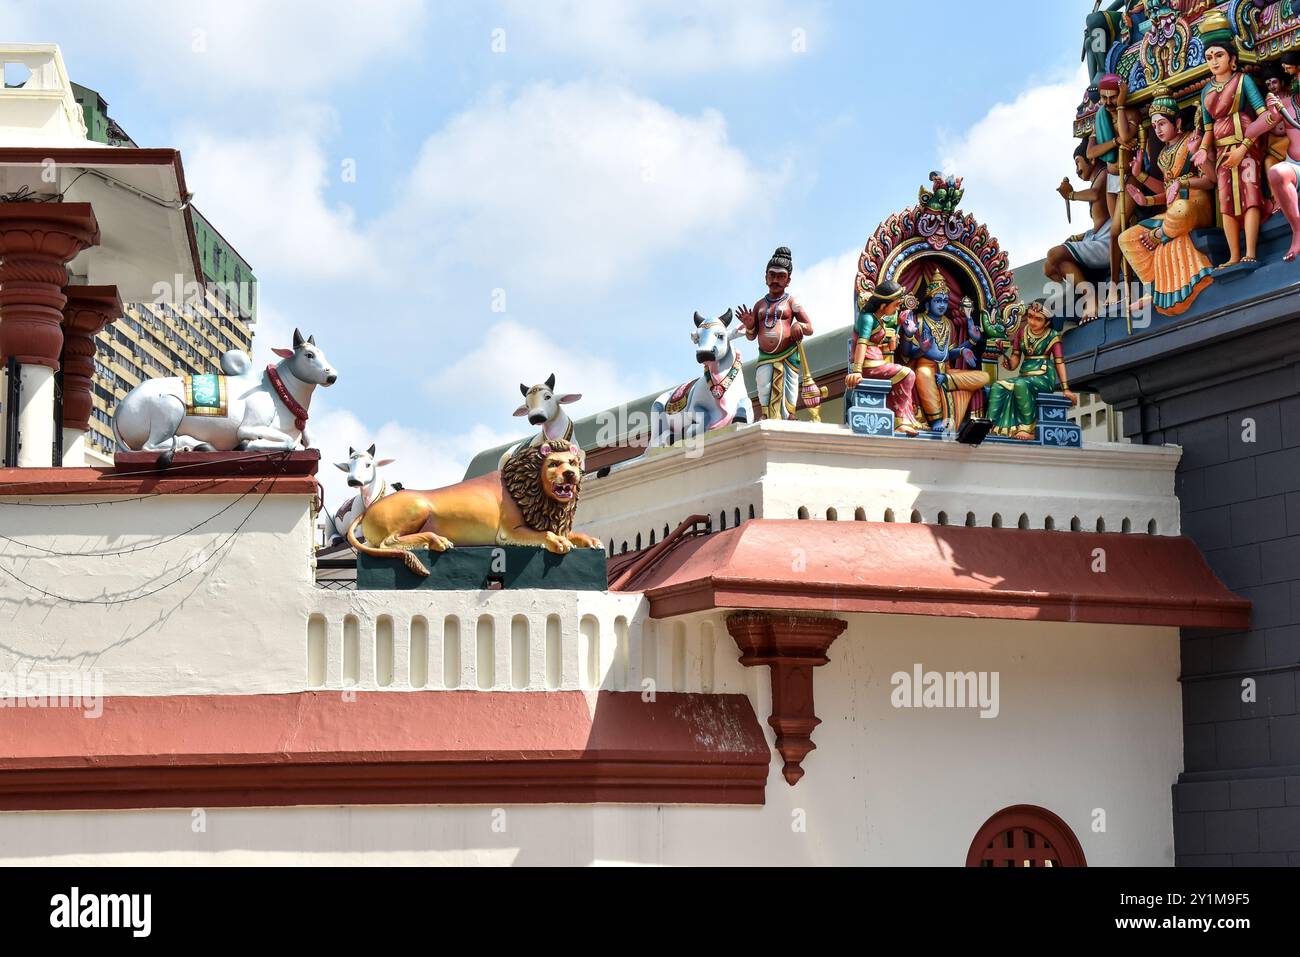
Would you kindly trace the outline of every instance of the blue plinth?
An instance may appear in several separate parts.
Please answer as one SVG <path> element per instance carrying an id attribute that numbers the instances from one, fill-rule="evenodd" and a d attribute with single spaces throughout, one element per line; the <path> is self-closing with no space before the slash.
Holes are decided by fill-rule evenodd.
<path id="1" fill-rule="evenodd" d="M 1073 404 L 1069 398 L 1055 394 L 1038 395 L 1037 401 L 1038 417 L 1038 442 L 1049 447 L 1082 448 L 1082 428 L 1068 419 L 1068 412 Z"/>
<path id="2" fill-rule="evenodd" d="M 865 380 L 845 395 L 845 421 L 855 434 L 873 436 L 894 436 L 895 416 L 887 401 L 892 389 L 891 383 L 881 380 Z M 1037 396 L 1038 426 L 1036 440 L 1032 442 L 990 435 L 984 441 L 1067 448 L 1082 448 L 1082 430 L 1077 424 L 1069 420 L 1068 413 L 1073 403 L 1062 395 L 1046 394 Z M 922 430 L 917 437 L 940 440 L 955 438 L 941 431 Z"/>
<path id="3" fill-rule="evenodd" d="M 888 406 L 887 400 L 893 388 L 889 381 L 864 379 L 858 386 L 845 394 L 845 410 L 846 422 L 855 434 L 875 436 L 890 436 L 894 435 L 895 414 Z"/>

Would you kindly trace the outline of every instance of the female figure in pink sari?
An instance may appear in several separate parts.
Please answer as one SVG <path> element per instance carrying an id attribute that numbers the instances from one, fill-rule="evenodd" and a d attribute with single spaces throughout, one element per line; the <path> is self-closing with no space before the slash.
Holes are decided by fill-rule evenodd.
<path id="1" fill-rule="evenodd" d="M 1238 70 L 1237 49 L 1230 26 L 1223 15 L 1212 13 L 1202 21 L 1201 32 L 1211 76 L 1202 93 L 1202 119 L 1205 130 L 1199 149 L 1193 157 L 1193 166 L 1200 168 L 1212 161 L 1216 173 L 1219 207 L 1231 256 L 1224 266 L 1231 266 L 1241 262 L 1257 262 L 1257 245 L 1260 228 L 1268 204 L 1263 191 L 1262 154 L 1255 140 L 1275 124 L 1259 119 L 1266 111 L 1265 99 L 1254 79 Z M 1241 234 L 1244 226 L 1245 248 L 1243 255 Z"/>
<path id="2" fill-rule="evenodd" d="M 906 295 L 902 286 L 891 280 L 884 280 L 861 305 L 855 325 L 852 356 L 845 382 L 847 390 L 855 388 L 865 379 L 888 381 L 892 387 L 886 404 L 895 414 L 895 432 L 905 435 L 916 435 L 924 425 L 917 416 L 915 391 L 916 377 L 914 370 L 893 361 L 897 345 L 900 308 L 909 314 L 918 305 L 915 299 Z"/>

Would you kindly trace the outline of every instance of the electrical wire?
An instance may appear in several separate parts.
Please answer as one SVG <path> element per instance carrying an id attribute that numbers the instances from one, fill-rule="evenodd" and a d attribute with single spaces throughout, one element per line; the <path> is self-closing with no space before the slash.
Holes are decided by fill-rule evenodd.
<path id="1" fill-rule="evenodd" d="M 141 594 L 118 598 L 98 599 L 85 599 L 62 595 L 48 591 L 25 580 L 7 569 L 0 566 L 0 572 L 27 588 L 45 597 L 70 604 L 88 604 L 109 606 L 123 604 L 148 598 L 179 583 L 200 570 L 232 542 L 234 538 L 260 508 L 274 487 L 279 476 L 272 476 L 270 485 L 262 494 L 248 514 L 207 557 L 176 578 Z"/>
<path id="2" fill-rule="evenodd" d="M 14 191 L 0 195 L 0 203 L 21 202 L 50 203 L 61 203 L 65 195 L 78 180 L 92 171 L 84 168 L 63 190 L 57 193 L 38 193 L 25 184 Z"/>
<path id="3" fill-rule="evenodd" d="M 174 211 L 184 211 L 188 204 L 188 198 L 184 198 L 175 201 L 165 200 L 146 191 L 116 178 L 100 170 L 86 167 L 59 195 L 59 201 L 82 176 L 89 174 L 112 186 L 123 189 L 159 206 Z"/>
<path id="4" fill-rule="evenodd" d="M 163 546 L 194 532 L 216 519 L 253 493 L 256 489 L 248 489 L 219 511 L 193 526 L 168 538 L 149 543 L 142 543 L 128 548 L 103 552 L 68 552 L 45 548 L 0 534 L 0 540 L 49 555 L 63 557 L 110 557 L 133 554 L 133 553 Z M 0 557 L 16 557 L 1 554 Z"/>

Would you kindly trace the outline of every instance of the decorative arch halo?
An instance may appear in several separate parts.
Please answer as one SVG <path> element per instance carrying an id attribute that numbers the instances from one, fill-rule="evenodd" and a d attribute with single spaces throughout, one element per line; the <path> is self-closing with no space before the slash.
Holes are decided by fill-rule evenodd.
<path id="1" fill-rule="evenodd" d="M 1003 319 L 1020 298 L 1007 255 L 985 225 L 956 208 L 964 192 L 960 178 L 944 178 L 935 173 L 930 175 L 934 191 L 921 188 L 918 203 L 910 209 L 888 216 L 876 229 L 860 254 L 855 282 L 855 306 L 863 302 L 883 280 L 896 278 L 907 265 L 918 260 L 939 259 L 954 267 L 972 282 L 978 308 Z"/>

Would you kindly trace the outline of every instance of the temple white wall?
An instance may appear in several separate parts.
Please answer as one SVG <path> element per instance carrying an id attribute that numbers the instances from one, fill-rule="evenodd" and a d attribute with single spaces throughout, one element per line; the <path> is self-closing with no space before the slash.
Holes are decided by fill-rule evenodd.
<path id="1" fill-rule="evenodd" d="M 315 587 L 312 575 L 312 529 L 307 496 L 166 495 L 109 502 L 101 497 L 0 498 L 0 670 L 93 671 L 107 695 L 238 694 L 293 692 L 322 687 L 399 690 L 447 687 L 497 689 L 623 688 L 629 633 L 646 615 L 640 595 L 523 590 L 494 592 L 328 591 Z M 106 606 L 92 602 L 134 597 L 139 599 Z M 52 600 L 41 591 L 77 601 Z"/>
<path id="2" fill-rule="evenodd" d="M 782 761 L 774 751 L 764 808 L 615 806 L 215 809 L 203 813 L 204 831 L 195 832 L 193 811 L 0 813 L 0 862 L 8 864 L 250 863 L 555 864 L 761 864 L 962 865 L 975 832 L 992 813 L 1012 804 L 1038 804 L 1060 815 L 1076 833 L 1090 865 L 1172 865 L 1173 839 L 1168 794 L 1182 763 L 1177 629 L 853 615 L 848 629 L 830 648 L 830 663 L 816 670 L 817 749 L 804 760 L 805 777 L 792 789 L 780 775 Z M 632 630 L 629 657 L 636 662 L 646 643 L 655 648 L 645 669 L 665 667 L 661 689 L 733 691 L 748 695 L 764 728 L 771 707 L 767 668 L 743 668 L 719 613 Z M 919 664 L 926 670 L 998 672 L 997 717 L 981 718 L 975 708 L 895 709 L 891 676 Z"/>
<path id="3" fill-rule="evenodd" d="M 848 614 L 849 628 L 830 648 L 831 663 L 816 670 L 817 749 L 804 761 L 805 778 L 791 789 L 774 751 L 765 807 L 510 807 L 503 818 L 481 807 L 213 809 L 198 832 L 186 811 L 0 813 L 0 863 L 603 863 L 962 864 L 974 834 L 991 814 L 1011 804 L 1038 804 L 1060 815 L 1077 834 L 1090 864 L 1173 864 L 1169 794 L 1182 762 L 1177 629 Z M 0 671 L 91 669 L 107 695 L 250 694 L 353 687 L 390 692 L 451 687 L 528 694 L 559 688 L 747 694 L 772 745 L 769 669 L 742 667 L 721 611 L 651 622 L 641 596 L 561 592 L 335 592 L 318 589 L 311 578 L 312 522 L 307 495 L 163 495 L 81 508 L 95 499 L 55 496 L 0 499 Z M 689 496 L 754 491 L 762 515 L 834 507 L 850 520 L 854 501 L 922 510 L 1039 511 L 1090 502 L 1110 517 L 1156 515 L 1163 534 L 1177 530 L 1171 477 L 1178 450 L 1035 451 L 1039 468 L 1020 463 L 1021 449 L 884 443 L 908 449 L 906 460 L 838 447 L 834 436 L 776 428 L 706 452 L 687 474 L 651 463 L 595 483 L 581 513 L 594 522 L 630 522 L 636 508 L 690 509 Z M 890 676 L 925 670 L 998 674 L 997 717 L 981 718 L 975 709 L 895 709 Z M 38 590 L 84 601 L 138 595 L 140 600 L 111 606 L 50 600 Z"/>
<path id="4" fill-rule="evenodd" d="M 102 677 L 104 694 L 250 693 L 301 688 L 305 679 L 303 634 L 313 587 L 311 563 L 312 533 L 308 495 L 160 495 L 149 497 L 40 496 L 0 501 L 0 670 L 92 671 Z M 95 603 L 138 596 L 138 600 L 109 605 Z"/>
<path id="5" fill-rule="evenodd" d="M 1093 445 L 1077 450 L 989 443 L 974 448 L 954 442 L 857 436 L 837 424 L 766 421 L 742 429 L 721 431 L 692 446 L 677 446 L 616 466 L 608 476 L 585 483 L 578 527 L 614 546 L 615 553 L 647 546 L 692 514 L 711 515 L 715 530 L 749 518 L 918 522 L 939 525 L 1146 533 L 1178 536 L 1181 527 L 1173 477 L 1182 451 L 1177 447 L 1140 447 L 1122 443 Z"/>

